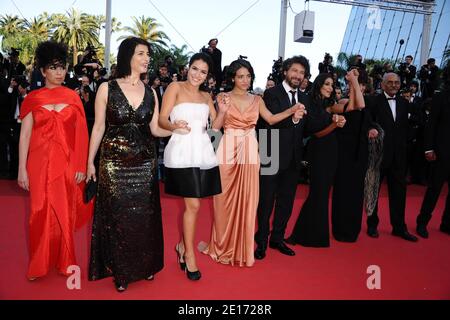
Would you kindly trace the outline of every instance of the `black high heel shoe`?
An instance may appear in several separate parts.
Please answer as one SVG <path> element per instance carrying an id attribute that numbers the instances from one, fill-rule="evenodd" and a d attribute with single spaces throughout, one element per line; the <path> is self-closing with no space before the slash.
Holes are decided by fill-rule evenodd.
<path id="1" fill-rule="evenodd" d="M 151 275 L 147 277 L 144 279 L 148 281 L 153 281 L 154 279 L 154 275 Z"/>
<path id="2" fill-rule="evenodd" d="M 122 284 L 118 282 L 114 281 L 115 286 L 117 291 L 120 293 L 122 293 L 127 290 L 128 284 L 126 283 Z"/>
<path id="3" fill-rule="evenodd" d="M 194 281 L 196 281 L 200 279 L 201 278 L 201 274 L 199 270 L 195 271 L 192 272 L 188 270 L 186 263 L 184 263 L 185 265 L 185 269 L 184 269 L 186 273 L 188 279 Z M 183 255 L 183 260 L 185 260 L 184 256 Z"/>
<path id="4" fill-rule="evenodd" d="M 185 271 L 186 267 L 186 263 L 183 261 L 181 260 L 184 260 L 184 256 L 182 256 L 180 252 L 178 250 L 179 245 L 178 244 L 175 246 L 175 250 L 177 255 L 177 261 L 179 264 L 182 271 Z"/>

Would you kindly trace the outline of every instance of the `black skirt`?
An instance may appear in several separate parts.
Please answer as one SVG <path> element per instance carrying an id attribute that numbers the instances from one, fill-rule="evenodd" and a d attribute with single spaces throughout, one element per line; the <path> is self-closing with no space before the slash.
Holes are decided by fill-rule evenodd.
<path id="1" fill-rule="evenodd" d="M 171 168 L 165 167 L 165 193 L 186 198 L 200 198 L 212 196 L 222 192 L 221 188 L 220 173 L 218 166 L 209 169 L 203 170 L 197 167 L 181 168 Z"/>

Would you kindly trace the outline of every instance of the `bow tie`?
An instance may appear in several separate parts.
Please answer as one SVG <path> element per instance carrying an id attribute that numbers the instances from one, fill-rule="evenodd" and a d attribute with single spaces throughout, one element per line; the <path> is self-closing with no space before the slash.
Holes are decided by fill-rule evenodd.
<path id="1" fill-rule="evenodd" d="M 390 98 L 387 98 L 388 102 L 390 100 L 394 100 L 395 102 L 396 98 L 394 97 Z"/>

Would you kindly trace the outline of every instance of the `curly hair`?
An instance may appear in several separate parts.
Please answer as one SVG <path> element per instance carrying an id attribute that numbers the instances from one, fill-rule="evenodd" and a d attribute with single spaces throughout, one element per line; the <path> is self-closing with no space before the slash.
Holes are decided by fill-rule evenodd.
<path id="1" fill-rule="evenodd" d="M 44 69 L 53 64 L 58 63 L 66 65 L 68 53 L 66 45 L 53 41 L 46 41 L 40 43 L 36 49 L 35 55 L 37 63 L 37 67 Z"/>
<path id="2" fill-rule="evenodd" d="M 299 56 L 294 56 L 285 60 L 282 65 L 282 71 L 284 72 L 289 70 L 293 64 L 299 64 L 303 66 L 305 70 L 305 77 L 309 76 L 310 74 L 310 67 L 309 60 L 305 57 L 301 55 L 297 55 Z"/>
<path id="3" fill-rule="evenodd" d="M 244 68 L 247 69 L 251 76 L 251 79 L 250 88 L 252 87 L 255 76 L 254 70 L 249 61 L 243 59 L 239 59 L 232 62 L 227 69 L 226 75 L 226 79 L 227 87 L 231 89 L 235 86 L 234 85 L 233 79 L 236 75 L 236 73 L 240 68 Z"/>

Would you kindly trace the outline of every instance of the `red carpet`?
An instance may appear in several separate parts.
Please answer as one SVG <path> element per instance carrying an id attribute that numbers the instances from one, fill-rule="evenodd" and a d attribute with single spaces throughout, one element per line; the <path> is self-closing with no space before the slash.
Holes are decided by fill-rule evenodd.
<path id="1" fill-rule="evenodd" d="M 19 190 L 15 182 L 1 180 L 0 185 L 0 207 L 1 213 L 0 236 L 0 299 L 174 299 L 178 300 L 201 299 L 267 299 L 280 300 L 317 299 L 450 299 L 450 237 L 438 230 L 447 190 L 442 194 L 429 227 L 430 239 L 420 239 L 418 243 L 413 243 L 391 236 L 387 207 L 386 189 L 382 190 L 380 206 L 380 239 L 370 239 L 365 233 L 365 223 L 358 243 L 350 244 L 331 241 L 331 248 L 311 249 L 295 245 L 296 257 L 285 256 L 269 248 L 264 261 L 257 260 L 253 268 L 240 268 L 217 264 L 205 255 L 198 254 L 198 262 L 203 278 L 198 282 L 189 281 L 176 264 L 174 246 L 178 239 L 178 228 L 181 216 L 182 201 L 162 194 L 165 247 L 165 267 L 152 282 L 142 281 L 131 284 L 123 295 L 116 292 L 110 278 L 94 282 L 87 282 L 87 267 L 90 234 L 88 228 L 83 228 L 76 234 L 77 256 L 82 274 L 81 290 L 69 290 L 66 286 L 66 279 L 53 271 L 48 276 L 31 283 L 25 277 L 28 259 L 27 246 L 27 224 L 28 198 L 26 193 Z M 415 219 L 423 197 L 424 187 L 412 185 L 408 187 L 407 212 L 407 223 L 411 232 L 415 231 Z M 209 240 L 213 204 L 208 200 L 203 201 L 198 221 L 197 240 Z M 366 285 L 367 269 L 371 264 L 381 267 L 381 290 L 369 290 Z M 293 213 L 288 229 L 289 235 L 307 192 L 307 187 L 301 185 L 298 190 Z"/>

